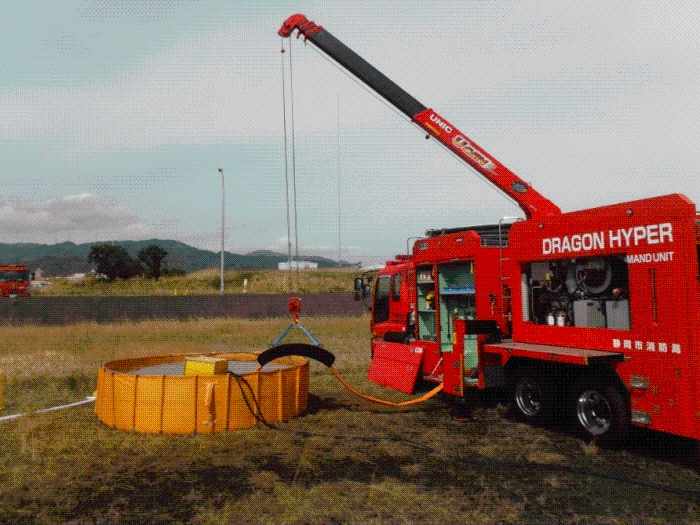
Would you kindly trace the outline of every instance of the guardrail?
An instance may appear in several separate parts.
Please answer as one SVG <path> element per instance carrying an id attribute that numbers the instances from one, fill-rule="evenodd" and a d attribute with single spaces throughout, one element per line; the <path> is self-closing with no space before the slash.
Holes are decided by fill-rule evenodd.
<path id="1" fill-rule="evenodd" d="M 58 325 L 85 322 L 107 323 L 156 319 L 171 320 L 184 320 L 196 318 L 236 317 L 251 318 L 290 317 L 288 306 L 290 295 L 280 294 L 241 294 L 243 295 L 205 296 L 42 296 L 7 298 L 0 299 L 0 325 L 20 324 Z M 363 303 L 354 301 L 353 293 L 320 293 L 316 294 L 294 294 L 302 299 L 302 316 L 361 316 L 364 311 Z"/>

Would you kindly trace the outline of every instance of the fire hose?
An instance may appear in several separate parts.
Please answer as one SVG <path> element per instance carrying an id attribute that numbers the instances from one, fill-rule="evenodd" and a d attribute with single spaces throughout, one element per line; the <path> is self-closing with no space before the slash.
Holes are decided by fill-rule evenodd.
<path id="1" fill-rule="evenodd" d="M 308 344 L 298 343 L 291 343 L 274 346 L 258 355 L 258 362 L 261 368 L 266 364 L 275 359 L 282 357 L 295 355 L 309 358 L 320 362 L 328 367 L 333 374 L 345 388 L 357 396 L 368 401 L 388 406 L 399 407 L 404 407 L 424 402 L 433 397 L 443 389 L 443 385 L 441 384 L 420 397 L 400 402 L 395 402 L 377 398 L 361 393 L 346 381 L 333 366 L 336 357 L 330 352 L 321 347 Z"/>
<path id="2" fill-rule="evenodd" d="M 395 407 L 403 407 L 425 402 L 444 389 L 442 383 L 421 397 L 399 402 L 395 402 L 377 398 L 363 394 L 348 383 L 333 366 L 336 357 L 330 352 L 321 347 L 319 340 L 308 330 L 304 327 L 300 320 L 301 304 L 301 299 L 296 296 L 289 299 L 288 309 L 292 316 L 292 322 L 274 341 L 271 348 L 259 354 L 258 359 L 259 366 L 258 371 L 266 364 L 275 359 L 288 356 L 297 356 L 306 357 L 320 362 L 328 367 L 333 374 L 343 386 L 358 397 L 374 403 Z M 279 344 L 294 328 L 299 328 L 315 345 L 297 343 Z"/>

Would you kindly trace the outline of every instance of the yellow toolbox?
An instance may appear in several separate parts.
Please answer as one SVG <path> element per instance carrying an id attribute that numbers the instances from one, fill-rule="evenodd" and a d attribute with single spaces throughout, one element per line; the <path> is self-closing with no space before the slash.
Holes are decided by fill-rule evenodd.
<path id="1" fill-rule="evenodd" d="M 228 361 L 224 359 L 205 356 L 186 356 L 185 360 L 184 373 L 185 376 L 203 375 L 218 375 L 227 373 L 228 365 Z"/>

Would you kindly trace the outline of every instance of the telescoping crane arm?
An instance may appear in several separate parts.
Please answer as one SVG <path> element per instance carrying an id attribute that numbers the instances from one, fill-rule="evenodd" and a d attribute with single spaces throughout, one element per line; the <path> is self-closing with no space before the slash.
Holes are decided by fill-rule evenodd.
<path id="1" fill-rule="evenodd" d="M 527 218 L 544 218 L 562 213 L 559 207 L 536 191 L 528 184 L 488 154 L 452 124 L 432 109 L 428 108 L 422 104 L 323 28 L 300 14 L 289 16 L 277 33 L 283 37 L 290 37 L 296 29 L 298 32 L 297 38 L 302 35 L 372 89 L 439 141 L 496 186 L 517 202 Z"/>

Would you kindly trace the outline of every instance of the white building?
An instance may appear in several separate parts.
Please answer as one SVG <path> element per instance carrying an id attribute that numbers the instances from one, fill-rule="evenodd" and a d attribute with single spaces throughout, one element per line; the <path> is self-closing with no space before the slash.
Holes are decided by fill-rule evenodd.
<path id="1" fill-rule="evenodd" d="M 307 261 L 291 261 L 291 269 L 318 269 L 318 263 L 311 262 Z M 279 262 L 278 265 L 278 270 L 286 271 L 290 270 L 290 262 Z"/>

